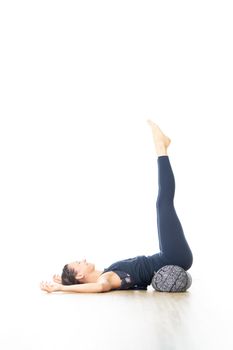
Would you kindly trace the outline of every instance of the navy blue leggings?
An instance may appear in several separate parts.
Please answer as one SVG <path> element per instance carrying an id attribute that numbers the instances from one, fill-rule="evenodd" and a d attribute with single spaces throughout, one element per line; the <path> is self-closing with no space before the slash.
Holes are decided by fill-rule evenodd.
<path id="1" fill-rule="evenodd" d="M 155 271 L 165 265 L 177 265 L 187 270 L 191 267 L 193 260 L 193 256 L 190 248 L 186 240 L 181 224 L 174 208 L 175 180 L 170 161 L 168 156 L 159 156 L 157 160 L 158 164 L 158 195 L 156 204 L 157 212 L 157 224 L 159 243 L 160 252 L 151 256 L 150 257 L 151 262 L 153 261 Z"/>

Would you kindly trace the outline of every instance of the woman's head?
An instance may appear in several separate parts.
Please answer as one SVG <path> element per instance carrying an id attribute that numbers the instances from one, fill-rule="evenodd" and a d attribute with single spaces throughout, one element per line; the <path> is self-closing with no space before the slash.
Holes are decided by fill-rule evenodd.
<path id="1" fill-rule="evenodd" d="M 80 261 L 76 261 L 65 265 L 63 269 L 61 277 L 63 286 L 64 285 L 69 285 L 82 283 L 86 283 L 87 281 L 88 275 L 95 270 L 95 265 L 91 263 L 87 263 L 85 258 L 84 260 Z"/>
<path id="2" fill-rule="evenodd" d="M 66 264 L 63 269 L 61 277 L 63 286 L 64 285 L 70 285 L 77 284 L 81 283 L 76 279 L 76 273 L 74 269 L 70 269 L 68 264 Z"/>

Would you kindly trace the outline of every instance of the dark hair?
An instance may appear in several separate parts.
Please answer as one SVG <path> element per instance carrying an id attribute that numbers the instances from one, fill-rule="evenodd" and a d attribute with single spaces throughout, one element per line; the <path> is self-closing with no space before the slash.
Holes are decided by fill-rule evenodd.
<path id="1" fill-rule="evenodd" d="M 63 269 L 61 277 L 63 286 L 64 285 L 69 285 L 78 284 L 80 283 L 78 279 L 76 279 L 76 273 L 74 269 L 70 269 L 68 266 L 68 264 L 66 264 Z"/>

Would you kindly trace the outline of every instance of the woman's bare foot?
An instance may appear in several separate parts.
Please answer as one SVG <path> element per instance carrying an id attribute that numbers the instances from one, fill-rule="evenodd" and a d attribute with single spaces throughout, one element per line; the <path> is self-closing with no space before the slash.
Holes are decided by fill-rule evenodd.
<path id="1" fill-rule="evenodd" d="M 161 130 L 158 125 L 155 124 L 155 123 L 148 119 L 147 121 L 151 128 L 153 136 L 154 144 L 155 144 L 156 152 L 158 156 L 167 155 L 167 149 L 170 144 L 171 141 L 170 138 L 165 135 Z"/>

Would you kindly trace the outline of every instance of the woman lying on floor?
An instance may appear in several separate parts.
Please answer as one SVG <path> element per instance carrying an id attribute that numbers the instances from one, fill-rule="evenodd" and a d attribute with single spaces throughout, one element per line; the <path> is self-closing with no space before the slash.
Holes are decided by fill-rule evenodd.
<path id="1" fill-rule="evenodd" d="M 158 175 L 158 195 L 156 204 L 157 214 L 157 223 L 159 244 L 160 252 L 150 256 L 140 256 L 116 262 L 102 271 L 95 270 L 95 265 L 84 260 L 70 263 L 64 266 L 63 271 L 61 276 L 57 275 L 53 276 L 53 283 L 41 282 L 40 287 L 43 291 L 49 292 L 55 292 L 59 291 L 66 292 L 89 293 L 107 292 L 113 290 L 140 289 L 147 289 L 147 286 L 151 284 L 155 272 L 168 265 L 175 265 L 181 267 L 185 272 L 192 266 L 193 258 L 192 253 L 186 239 L 180 222 L 174 207 L 175 181 L 173 172 L 167 152 L 168 147 L 171 141 L 161 130 L 157 125 L 148 119 L 148 124 L 150 125 L 157 155 Z"/>

